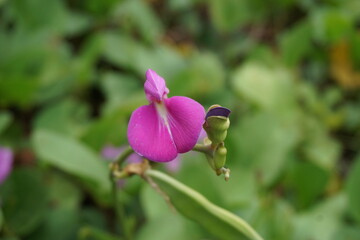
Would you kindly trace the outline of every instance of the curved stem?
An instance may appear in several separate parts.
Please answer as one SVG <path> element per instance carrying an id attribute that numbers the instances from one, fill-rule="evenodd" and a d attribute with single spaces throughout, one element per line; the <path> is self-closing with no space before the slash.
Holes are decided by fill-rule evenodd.
<path id="1" fill-rule="evenodd" d="M 118 222 L 121 226 L 121 228 L 123 232 L 124 237 L 126 240 L 130 240 L 131 238 L 131 233 L 126 222 L 126 218 L 125 214 L 124 207 L 121 201 L 119 201 L 117 187 L 117 179 L 112 175 L 114 174 L 110 173 L 110 177 L 112 182 L 112 189 L 113 199 L 113 203 L 115 210 L 115 214 Z"/>
<path id="2" fill-rule="evenodd" d="M 121 226 L 123 233 L 125 239 L 128 240 L 132 239 L 131 234 L 131 230 L 128 226 L 128 225 L 126 221 L 126 217 L 123 204 L 122 203 L 118 198 L 117 179 L 125 177 L 122 172 L 118 171 L 119 167 L 121 167 L 122 163 L 134 152 L 132 148 L 128 147 L 119 155 L 114 163 L 112 163 L 110 173 L 110 179 L 112 183 L 113 204 L 115 209 L 115 212 L 117 220 Z"/>
<path id="3" fill-rule="evenodd" d="M 211 145 L 210 144 L 208 145 L 200 144 L 196 144 L 192 150 L 204 153 L 210 155 L 211 155 L 213 150 Z"/>
<path id="4" fill-rule="evenodd" d="M 121 165 L 134 151 L 129 145 L 117 158 L 115 162 L 120 166 L 121 166 Z"/>

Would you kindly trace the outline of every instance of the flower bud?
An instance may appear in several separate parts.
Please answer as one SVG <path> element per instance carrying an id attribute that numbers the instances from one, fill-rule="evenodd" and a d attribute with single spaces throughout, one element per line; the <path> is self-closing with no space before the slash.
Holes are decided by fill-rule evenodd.
<path id="1" fill-rule="evenodd" d="M 222 143 L 225 139 L 227 135 L 227 129 L 228 129 L 230 125 L 230 121 L 228 117 L 231 112 L 229 109 L 222 107 L 219 105 L 214 105 L 209 108 L 209 109 L 206 115 L 205 122 L 203 126 L 203 127 L 207 133 L 209 139 L 211 140 L 212 144 L 216 145 Z"/>
<path id="2" fill-rule="evenodd" d="M 223 143 L 221 144 L 219 144 L 219 145 L 215 151 L 214 154 L 214 161 L 215 169 L 219 169 L 223 167 L 225 167 L 224 166 L 226 162 L 227 149 L 225 147 Z"/>

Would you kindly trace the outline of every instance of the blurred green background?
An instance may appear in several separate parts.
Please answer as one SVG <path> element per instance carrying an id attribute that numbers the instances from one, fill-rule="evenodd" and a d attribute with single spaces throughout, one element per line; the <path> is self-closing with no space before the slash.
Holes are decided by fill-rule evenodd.
<path id="1" fill-rule="evenodd" d="M 204 156 L 194 153 L 183 154 L 179 172 L 170 172 L 160 164 L 153 166 L 167 172 L 204 195 L 211 201 L 233 212 L 248 221 L 265 239 L 284 240 L 360 240 L 360 230 L 360 1 L 356 0 L 168 0 L 94 0 L 82 1 L 40 0 L 0 0 L 0 145 L 12 148 L 15 154 L 14 170 L 0 188 L 0 239 L 58 240 L 73 239 L 116 239 L 120 232 L 111 203 L 107 164 L 101 157 L 101 151 L 105 145 L 121 146 L 127 144 L 126 136 L 127 122 L 132 111 L 147 102 L 143 90 L 146 69 L 151 68 L 166 79 L 171 96 L 182 95 L 194 98 L 206 108 L 213 104 L 220 104 L 232 109 L 231 125 L 226 143 L 228 150 L 228 165 L 233 175 L 228 183 L 217 177 L 207 164 Z M 137 176 L 126 181 L 119 193 L 134 240 L 158 240 L 217 239 L 195 223 L 178 214 L 174 214 L 162 198 Z"/>

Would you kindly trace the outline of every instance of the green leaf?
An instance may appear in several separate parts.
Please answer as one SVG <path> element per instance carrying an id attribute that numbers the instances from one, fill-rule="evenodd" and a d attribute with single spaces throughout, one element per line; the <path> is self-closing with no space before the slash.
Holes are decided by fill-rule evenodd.
<path id="1" fill-rule="evenodd" d="M 0 232 L 2 229 L 3 223 L 4 221 L 3 212 L 1 208 L 0 209 Z"/>
<path id="2" fill-rule="evenodd" d="M 323 43 L 333 43 L 342 39 L 349 36 L 352 31 L 353 27 L 352 17 L 347 11 L 337 8 L 319 8 L 311 14 L 310 19 L 312 22 L 313 34 L 316 39 L 317 40 Z"/>
<path id="3" fill-rule="evenodd" d="M 54 166 L 70 174 L 77 176 L 84 180 L 84 183 L 94 191 L 100 194 L 109 194 L 111 187 L 108 170 L 106 163 L 86 146 L 76 140 L 60 134 L 45 130 L 37 130 L 32 139 L 33 145 L 37 154 L 44 162 Z"/>
<path id="4" fill-rule="evenodd" d="M 295 85 L 293 79 L 293 77 L 288 70 L 280 66 L 270 66 L 256 61 L 252 61 L 246 63 L 236 70 L 232 79 L 235 92 L 240 96 L 244 98 L 244 100 L 262 109 L 275 112 L 286 113 L 294 107 L 295 103 Z"/>
<path id="5" fill-rule="evenodd" d="M 338 160 L 341 148 L 341 146 L 336 140 L 332 139 L 327 130 L 325 126 L 315 118 L 311 116 L 305 116 L 302 121 L 304 126 L 303 132 L 305 132 L 307 137 L 302 145 L 304 153 L 306 159 L 316 164 L 326 170 L 331 171 L 336 165 L 336 161 Z"/>
<path id="6" fill-rule="evenodd" d="M 173 11 L 178 11 L 190 9 L 194 3 L 197 1 L 189 0 L 170 0 L 168 1 L 169 9 Z"/>
<path id="7" fill-rule="evenodd" d="M 0 104 L 7 105 L 18 105 L 22 107 L 28 107 L 37 102 L 42 101 L 46 101 L 53 97 L 57 97 L 64 94 L 64 91 L 70 90 L 73 83 L 71 65 L 71 61 L 69 61 L 70 49 L 59 40 L 59 43 L 50 47 L 53 36 L 45 31 L 35 31 L 30 35 L 26 34 L 26 31 L 17 30 L 3 36 L 0 33 L 0 50 L 3 54 L 0 60 L 0 67 L 2 74 L 2 78 L 0 81 Z"/>
<path id="8" fill-rule="evenodd" d="M 49 185 L 49 201 L 58 207 L 64 207 L 71 208 L 75 209 L 75 208 L 79 207 L 82 198 L 80 190 L 73 183 L 63 176 L 59 174 L 53 174 L 50 176 L 48 176 L 47 181 Z M 64 196 L 68 196 L 65 199 Z"/>
<path id="9" fill-rule="evenodd" d="M 280 40 L 280 45 L 283 57 L 285 62 L 290 66 L 294 66 L 299 63 L 302 58 L 311 51 L 311 29 L 308 22 L 301 22 L 296 25 L 286 32 L 282 33 Z"/>
<path id="10" fill-rule="evenodd" d="M 233 0 L 225 0 L 221 1 L 213 0 L 210 3 L 210 9 L 211 19 L 215 27 L 220 31 L 230 31 L 240 27 L 244 24 L 248 22 L 261 13 L 259 6 L 254 6 L 257 4 L 252 4 L 252 1 L 246 0 L 241 1 Z"/>
<path id="11" fill-rule="evenodd" d="M 107 221 L 109 219 L 106 219 L 107 216 L 100 209 L 94 206 L 95 207 L 82 207 L 81 212 L 81 225 L 84 226 L 92 227 L 100 229 L 106 229 L 108 224 Z M 121 192 L 121 193 L 117 195 L 121 196 L 123 193 Z M 121 191 L 117 192 L 119 193 Z"/>
<path id="12" fill-rule="evenodd" d="M 19 168 L 14 170 L 3 186 L 1 186 L 1 192 L 3 212 L 6 225 L 10 230 L 18 235 L 24 235 L 34 230 L 44 219 L 46 211 L 47 193 L 44 187 L 41 173 L 33 168 Z"/>
<path id="13" fill-rule="evenodd" d="M 145 214 L 148 220 L 156 219 L 166 215 L 170 213 L 170 207 L 165 205 L 167 204 L 162 200 L 160 195 L 153 191 L 153 189 L 148 185 L 144 185 L 141 190 L 140 195 L 141 204 L 144 210 L 144 214 Z"/>
<path id="14" fill-rule="evenodd" d="M 0 134 L 4 131 L 11 122 L 12 120 L 12 115 L 7 112 L 0 112 Z"/>
<path id="15" fill-rule="evenodd" d="M 151 188 L 150 185 L 144 185 L 141 192 L 141 205 L 143 206 L 145 215 L 147 218 L 147 222 L 140 230 L 138 234 L 136 239 L 139 240 L 141 239 L 146 240 L 150 236 L 155 239 L 160 240 L 174 239 L 178 240 L 187 239 L 203 239 L 204 237 L 199 236 L 200 232 L 199 226 L 194 222 L 182 217 L 181 215 L 175 213 L 174 209 L 171 208 L 158 193 Z M 163 228 L 159 228 L 156 226 L 161 226 L 166 225 L 168 226 Z M 168 222 L 172 223 L 171 225 L 167 225 Z"/>
<path id="16" fill-rule="evenodd" d="M 88 110 L 86 105 L 79 102 L 71 99 L 67 99 L 54 104 L 50 105 L 38 114 L 35 120 L 34 127 L 36 129 L 45 129 L 69 135 L 78 136 L 83 129 L 86 124 L 86 118 L 88 115 Z"/>
<path id="17" fill-rule="evenodd" d="M 158 45 L 153 48 L 148 47 L 130 36 L 123 34 L 108 32 L 102 35 L 104 47 L 103 52 L 105 58 L 118 66 L 133 70 L 141 76 L 143 76 L 147 69 L 151 68 L 166 79 L 171 77 L 179 71 L 185 68 L 185 60 L 176 50 L 165 44 Z"/>
<path id="18" fill-rule="evenodd" d="M 190 152 L 181 156 L 181 163 L 180 168 L 176 175 L 177 180 L 195 191 L 200 192 L 203 196 L 214 204 L 224 206 L 224 201 L 221 190 L 222 184 L 226 182 L 219 178 L 214 172 L 209 169 L 210 166 L 206 166 L 206 159 L 204 155 L 199 153 Z M 210 188 L 204 188 L 205 185 L 213 186 Z M 196 171 L 193 170 L 196 169 Z M 196 181 L 193 180 L 196 179 Z"/>
<path id="19" fill-rule="evenodd" d="M 352 216 L 360 223 L 360 193 L 359 189 L 360 183 L 360 157 L 358 157 L 351 167 L 351 169 L 346 181 L 346 193 L 348 197 L 349 201 L 349 209 Z"/>
<path id="20" fill-rule="evenodd" d="M 55 240 L 72 239 L 76 239 L 76 235 L 79 222 L 79 215 L 77 209 L 72 207 L 64 206 L 56 206 L 47 210 L 47 215 L 44 224 L 39 228 L 29 237 L 26 239 L 33 240 L 46 240 L 50 239 Z"/>
<path id="21" fill-rule="evenodd" d="M 139 81 L 134 77 L 130 75 L 120 74 L 115 73 L 110 71 L 105 73 L 101 77 L 101 88 L 105 94 L 107 100 L 106 104 L 103 108 L 103 112 L 106 114 L 111 112 L 127 104 L 131 101 L 135 101 L 140 98 L 144 99 L 143 89 L 142 88 L 142 82 Z"/>
<path id="22" fill-rule="evenodd" d="M 242 219 L 230 212 L 215 205 L 207 200 L 204 196 L 174 179 L 158 171 L 152 170 L 147 170 L 146 175 L 152 179 L 167 196 L 169 196 L 171 203 L 185 216 L 195 221 L 204 227 L 215 236 L 225 240 L 230 239 L 242 239 L 261 240 L 262 238 Z"/>
<path id="23" fill-rule="evenodd" d="M 192 56 L 189 60 L 189 64 L 187 68 L 181 71 L 173 78 L 169 79 L 168 86 L 171 92 L 171 95 L 181 95 L 190 97 L 194 98 L 198 98 L 210 96 L 214 94 L 224 87 L 225 79 L 225 73 L 222 65 L 219 59 L 213 54 L 209 52 L 203 53 L 197 53 Z"/>
<path id="24" fill-rule="evenodd" d="M 126 118 L 131 112 L 125 109 L 121 109 L 117 111 L 103 117 L 92 123 L 82 137 L 83 141 L 89 146 L 94 149 L 100 152 L 102 148 L 103 148 L 105 144 L 111 144 L 121 146 L 119 145 L 124 144 L 126 134 L 127 124 L 127 120 Z"/>
<path id="25" fill-rule="evenodd" d="M 104 231 L 93 227 L 87 226 L 86 227 L 82 227 L 79 232 L 79 236 L 78 239 L 81 240 L 122 240 L 122 238 L 117 237 L 119 236 L 114 236 Z"/>
<path id="26" fill-rule="evenodd" d="M 316 239 L 323 240 L 333 240 L 333 237 L 337 231 L 341 228 L 341 217 L 344 213 L 347 204 L 346 197 L 342 194 L 338 194 L 321 202 L 316 206 L 308 211 L 297 215 L 294 221 L 294 236 L 289 239 L 300 240 Z"/>
<path id="27" fill-rule="evenodd" d="M 295 199 L 296 203 L 298 207 L 303 208 L 307 207 L 313 203 L 313 202 L 325 189 L 329 179 L 329 172 L 318 166 L 310 162 L 300 161 L 295 163 L 294 164 L 289 172 L 290 172 L 289 187 L 294 191 Z"/>
<path id="28" fill-rule="evenodd" d="M 38 90 L 39 82 L 34 79 L 24 79 L 15 77 L 15 78 L 0 79 L 0 105 L 17 104 L 23 107 L 31 105 L 35 98 L 36 92 Z"/>
<path id="29" fill-rule="evenodd" d="M 178 216 L 173 213 L 169 212 L 168 214 L 154 219 L 150 219 L 141 229 L 137 235 L 136 240 L 148 240 L 151 235 L 151 239 L 162 240 L 166 240 L 170 239 L 173 240 L 196 239 L 205 239 L 195 232 L 198 229 L 194 229 L 194 225 L 190 225 Z M 167 226 L 165 227 L 158 227 L 160 226 Z M 163 206 L 166 208 L 169 206 Z"/>
<path id="30" fill-rule="evenodd" d="M 20 238 L 13 236 L 9 237 L 6 237 L 0 239 L 2 240 L 22 240 Z"/>
<path id="31" fill-rule="evenodd" d="M 259 113 L 244 115 L 238 126 L 229 131 L 229 139 L 228 150 L 233 159 L 238 159 L 238 164 L 243 167 L 248 167 L 257 173 L 259 183 L 268 186 L 277 178 L 284 168 L 287 159 L 292 150 L 296 145 L 299 140 L 299 135 L 298 130 L 293 122 L 284 121 L 271 114 L 261 112 Z"/>
<path id="32" fill-rule="evenodd" d="M 162 23 L 147 2 L 139 0 L 130 0 L 122 2 L 124 3 L 119 4 L 114 13 L 114 15 L 118 21 L 122 21 L 126 20 L 126 23 L 130 25 L 128 26 L 132 31 L 134 27 L 138 31 L 146 41 L 154 42 L 159 39 L 162 35 L 163 29 Z"/>
<path id="33" fill-rule="evenodd" d="M 28 30 L 46 26 L 50 27 L 54 27 L 58 25 L 63 19 L 65 12 L 64 5 L 61 1 L 57 0 L 50 0 L 50 4 L 46 11 L 42 11 L 41 8 L 46 2 L 46 0 L 37 0 L 31 1 L 33 0 L 20 1 L 16 0 L 11 2 L 11 6 L 14 13 L 20 24 L 25 25 Z"/>
<path id="34" fill-rule="evenodd" d="M 339 230 L 333 239 L 336 240 L 356 240 L 360 239 L 360 228 L 355 226 L 353 227 L 345 226 Z"/>
<path id="35" fill-rule="evenodd" d="M 74 34 L 80 32 L 89 26 L 89 20 L 85 16 L 78 14 L 73 13 L 67 10 L 65 3 L 59 0 L 30 0 L 20 1 L 16 0 L 12 1 L 10 6 L 19 24 L 25 26 L 25 29 L 32 31 L 39 29 L 47 31 L 48 34 L 55 33 L 61 34 L 62 33 Z M 47 7 L 46 11 L 42 11 L 41 7 L 47 3 L 51 4 Z"/>
<path id="36" fill-rule="evenodd" d="M 258 231 L 266 239 L 289 240 L 289 237 L 293 230 L 293 224 L 294 210 L 288 202 L 280 198 L 269 194 L 260 199 L 253 201 L 251 205 L 244 208 L 245 216 L 249 214 L 251 218 L 254 225 Z"/>
<path id="37" fill-rule="evenodd" d="M 357 31 L 350 39 L 350 47 L 351 51 L 350 53 L 351 59 L 352 64 L 353 62 L 353 66 L 355 70 L 359 70 L 360 68 L 360 35 Z"/>
<path id="38" fill-rule="evenodd" d="M 26 239 L 33 240 L 45 240 L 50 239 L 55 240 L 70 239 L 68 240 L 76 239 L 77 230 L 79 227 L 79 213 L 81 197 L 80 190 L 71 182 L 64 177 L 63 174 L 53 173 L 55 174 L 48 174 L 46 180 L 48 187 L 48 202 L 45 220 L 40 227 L 30 234 L 30 236 Z"/>
<path id="39" fill-rule="evenodd" d="M 234 208 L 247 208 L 247 206 L 257 199 L 256 184 L 256 180 L 252 170 L 251 169 L 245 168 L 235 167 L 232 161 L 236 161 L 233 159 L 228 159 L 229 163 L 231 167 L 231 178 L 228 182 L 216 180 L 220 186 L 219 189 L 222 197 L 227 206 Z"/>

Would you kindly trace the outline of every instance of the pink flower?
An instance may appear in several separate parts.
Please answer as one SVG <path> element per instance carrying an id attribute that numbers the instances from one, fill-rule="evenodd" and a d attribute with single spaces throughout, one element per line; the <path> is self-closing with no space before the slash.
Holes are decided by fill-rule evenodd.
<path id="1" fill-rule="evenodd" d="M 169 91 L 165 84 L 165 80 L 154 71 L 150 69 L 146 73 L 146 81 L 144 85 L 146 96 L 150 103 L 149 105 L 139 107 L 132 113 L 128 127 L 128 138 L 130 146 L 140 155 L 150 160 L 160 162 L 167 162 L 176 158 L 179 153 L 184 153 L 190 151 L 196 143 L 204 122 L 205 112 L 204 108 L 196 101 L 186 97 L 178 96 L 167 98 Z"/>
<path id="2" fill-rule="evenodd" d="M 12 169 L 13 158 L 13 154 L 11 150 L 8 148 L 0 147 L 0 184 L 4 181 L 10 173 Z"/>

